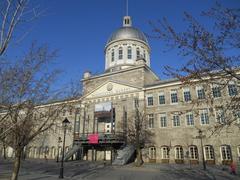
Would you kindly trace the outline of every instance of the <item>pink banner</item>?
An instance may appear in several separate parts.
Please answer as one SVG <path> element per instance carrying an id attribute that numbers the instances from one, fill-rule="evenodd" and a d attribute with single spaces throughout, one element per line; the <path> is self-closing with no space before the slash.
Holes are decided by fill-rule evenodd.
<path id="1" fill-rule="evenodd" d="M 88 135 L 88 138 L 89 144 L 98 144 L 98 140 L 99 138 L 98 134 L 92 134 Z"/>

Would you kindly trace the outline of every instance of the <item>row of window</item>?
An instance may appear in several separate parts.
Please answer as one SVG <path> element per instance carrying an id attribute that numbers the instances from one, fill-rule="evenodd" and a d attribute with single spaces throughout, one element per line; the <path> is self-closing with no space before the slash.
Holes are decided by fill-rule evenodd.
<path id="1" fill-rule="evenodd" d="M 57 116 L 61 116 L 59 115 L 64 116 L 69 116 L 67 115 L 71 116 L 74 115 L 75 112 L 74 109 L 70 108 L 68 110 L 64 109 L 60 111 L 61 110 L 56 110 Z M 40 118 L 44 118 L 49 116 L 48 112 L 44 113 L 45 112 L 40 112 L 42 113 L 34 114 L 34 117 L 35 119 Z M 79 111 L 79 109 L 76 109 L 76 113 L 80 112 Z"/>
<path id="2" fill-rule="evenodd" d="M 140 48 L 137 47 L 136 50 L 136 58 L 138 59 L 142 57 L 145 59 L 146 59 L 146 52 L 147 51 L 143 50 L 143 55 L 141 56 L 140 52 Z M 118 50 L 118 60 L 122 60 L 123 58 L 124 52 L 122 47 L 119 47 Z M 127 48 L 127 59 L 132 59 L 132 48 L 133 47 L 129 46 Z M 116 59 L 115 53 L 115 49 L 112 49 L 111 52 L 111 60 L 113 63 Z"/>
<path id="3" fill-rule="evenodd" d="M 238 95 L 238 92 L 236 84 L 232 83 L 229 83 L 228 88 L 228 95 L 232 97 Z M 196 89 L 197 98 L 200 100 L 204 99 L 206 98 L 205 91 L 202 86 L 197 86 Z M 171 90 L 170 93 L 170 103 L 174 104 L 177 103 L 178 103 L 179 99 L 177 90 Z M 212 87 L 212 95 L 214 98 L 218 98 L 222 96 L 221 89 L 221 87 L 216 85 Z M 183 91 L 183 100 L 186 102 L 190 102 L 192 99 L 191 93 L 189 88 L 184 88 Z M 164 92 L 160 92 L 158 98 L 158 103 L 161 105 L 166 104 L 166 100 Z M 147 98 L 147 106 L 153 106 L 154 104 L 154 100 L 153 95 L 148 95 Z"/>
<path id="4" fill-rule="evenodd" d="M 65 116 L 70 115 L 70 116 L 74 114 L 73 109 L 71 108 L 67 109 L 69 110 L 63 109 L 62 112 L 62 116 Z"/>
<path id="5" fill-rule="evenodd" d="M 187 151 L 185 152 L 185 156 L 184 154 L 183 147 L 181 146 L 175 146 L 174 149 L 175 159 L 179 160 L 183 160 L 185 158 L 183 157 L 189 158 L 192 160 L 198 160 L 199 158 L 199 154 L 197 146 L 193 145 L 191 146 L 189 146 Z M 220 150 L 221 160 L 232 160 L 232 156 L 231 147 L 228 145 L 222 145 L 221 147 L 220 145 Z M 213 146 L 209 145 L 205 145 L 203 149 L 204 149 L 204 156 L 205 160 L 215 160 L 215 155 Z M 168 159 L 170 158 L 169 154 L 170 150 L 169 146 L 163 146 L 160 148 L 161 154 L 161 159 Z M 156 159 L 156 149 L 154 146 L 149 148 L 149 158 L 152 159 Z M 238 156 L 240 157 L 240 146 L 237 147 Z"/>
<path id="6" fill-rule="evenodd" d="M 59 158 L 62 154 L 62 148 L 60 145 L 58 148 L 54 146 L 50 148 L 51 147 L 45 146 L 47 147 L 29 147 L 27 150 L 27 154 L 29 158 L 42 158 L 55 159 L 57 156 L 58 154 Z M 65 148 L 65 152 L 68 152 L 69 151 L 69 147 L 67 145 Z"/>
<path id="7" fill-rule="evenodd" d="M 203 125 L 207 125 L 210 123 L 208 109 L 203 109 L 199 110 L 199 116 L 200 124 Z M 217 109 L 215 115 L 216 122 L 221 124 L 226 122 L 226 121 L 223 109 Z M 187 126 L 194 126 L 195 124 L 195 120 L 193 112 L 189 112 L 185 113 L 185 121 Z M 170 126 L 170 125 L 168 121 L 167 115 L 166 113 L 163 113 L 159 114 L 159 123 L 160 127 L 165 127 Z M 179 113 L 175 113 L 171 115 L 172 126 L 174 127 L 178 127 L 181 126 L 181 121 Z M 154 128 L 155 126 L 155 120 L 154 118 L 155 114 L 149 114 L 147 115 L 148 119 L 148 127 L 150 128 Z M 240 123 L 240 113 L 238 113 L 237 115 L 236 113 L 237 123 Z"/>
<path id="8" fill-rule="evenodd" d="M 54 134 L 59 134 L 63 133 L 63 128 L 62 123 L 58 123 L 56 124 L 55 124 L 45 132 L 49 133 L 47 134 L 56 133 Z M 66 134 L 73 132 L 72 131 L 72 127 L 70 126 L 69 125 L 66 129 Z M 43 133 L 45 133 L 44 131 Z"/>

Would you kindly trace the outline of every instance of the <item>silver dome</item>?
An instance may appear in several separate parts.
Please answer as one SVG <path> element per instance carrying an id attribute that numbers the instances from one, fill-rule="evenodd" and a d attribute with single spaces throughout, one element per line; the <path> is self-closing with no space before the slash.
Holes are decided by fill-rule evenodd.
<path id="1" fill-rule="evenodd" d="M 145 43 L 146 43 L 147 46 L 149 46 L 148 43 L 146 36 L 145 37 L 144 33 L 137 29 L 133 27 L 122 27 L 118 29 L 114 32 L 112 34 L 108 40 L 107 43 L 107 45 L 114 41 L 121 40 L 130 39 L 139 40 Z"/>

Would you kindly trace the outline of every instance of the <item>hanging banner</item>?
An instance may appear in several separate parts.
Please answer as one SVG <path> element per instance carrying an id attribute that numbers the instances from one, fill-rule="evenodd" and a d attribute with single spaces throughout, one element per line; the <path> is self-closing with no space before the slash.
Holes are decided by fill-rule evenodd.
<path id="1" fill-rule="evenodd" d="M 103 103 L 95 104 L 95 111 L 94 113 L 95 117 L 98 117 L 99 122 L 106 122 L 110 121 L 111 117 L 112 103 L 110 102 L 105 102 Z"/>
<path id="2" fill-rule="evenodd" d="M 102 111 L 110 112 L 112 108 L 112 106 L 111 102 L 105 102 L 103 103 L 95 104 L 95 112 L 104 112 Z"/>
<path id="3" fill-rule="evenodd" d="M 89 144 L 98 144 L 99 135 L 97 134 L 89 134 L 88 136 L 88 140 Z"/>

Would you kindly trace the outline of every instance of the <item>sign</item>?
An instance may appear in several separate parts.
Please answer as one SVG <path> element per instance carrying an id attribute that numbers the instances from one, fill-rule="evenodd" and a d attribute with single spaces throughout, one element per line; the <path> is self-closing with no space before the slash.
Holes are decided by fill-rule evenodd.
<path id="1" fill-rule="evenodd" d="M 97 134 L 91 134 L 89 135 L 88 136 L 88 140 L 89 144 L 98 144 L 99 135 Z"/>

